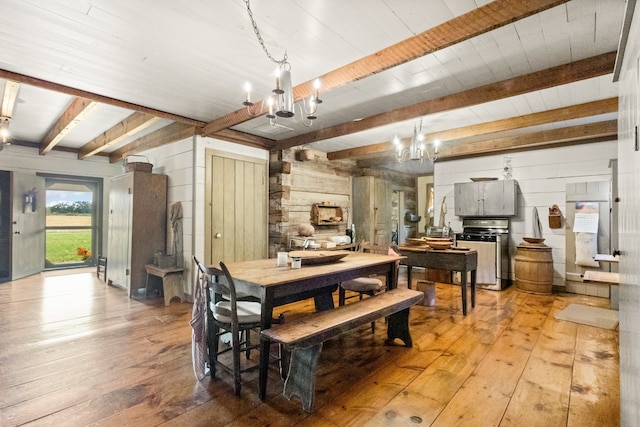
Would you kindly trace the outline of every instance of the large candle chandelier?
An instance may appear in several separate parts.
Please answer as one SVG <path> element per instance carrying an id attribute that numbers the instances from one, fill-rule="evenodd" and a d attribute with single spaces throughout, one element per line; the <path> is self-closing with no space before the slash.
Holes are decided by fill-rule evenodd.
<path id="1" fill-rule="evenodd" d="M 414 125 L 413 133 L 410 145 L 409 147 L 405 147 L 397 136 L 395 137 L 393 141 L 396 147 L 396 157 L 401 162 L 409 160 L 419 160 L 422 162 L 426 158 L 432 162 L 438 159 L 438 149 L 440 141 L 436 140 L 431 144 L 433 147 L 433 153 L 429 152 L 429 148 L 424 141 L 424 136 L 422 132 L 422 120 L 421 118 L 419 126 Z"/>
<path id="2" fill-rule="evenodd" d="M 249 0 L 245 0 L 247 11 L 257 38 L 264 52 L 271 61 L 277 64 L 275 75 L 275 87 L 266 101 L 267 107 L 267 117 L 271 125 L 274 126 L 278 117 L 287 118 L 291 118 L 295 116 L 295 107 L 297 106 L 301 114 L 306 116 L 306 122 L 303 118 L 302 123 L 306 126 L 311 126 L 316 118 L 318 106 L 322 101 L 319 97 L 320 82 L 317 78 L 314 82 L 314 89 L 313 93 L 308 100 L 303 99 L 300 103 L 294 103 L 291 74 L 291 67 L 287 60 L 288 59 L 286 51 L 282 60 L 275 59 L 269 52 L 266 46 L 253 16 L 250 6 Z M 265 110 L 264 99 L 257 104 L 251 101 L 251 84 L 247 82 L 245 85 L 245 91 L 246 95 L 243 104 L 246 106 L 248 114 L 254 117 L 261 115 Z"/>

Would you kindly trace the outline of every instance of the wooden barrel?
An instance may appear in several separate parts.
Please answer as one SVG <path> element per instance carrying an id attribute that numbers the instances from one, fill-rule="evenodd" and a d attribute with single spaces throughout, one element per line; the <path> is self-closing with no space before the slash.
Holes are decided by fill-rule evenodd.
<path id="1" fill-rule="evenodd" d="M 517 289 L 526 292 L 541 294 L 551 294 L 553 282 L 553 262 L 551 248 L 543 244 L 535 244 L 523 243 L 517 247 L 517 254 L 515 258 L 515 277 Z"/>

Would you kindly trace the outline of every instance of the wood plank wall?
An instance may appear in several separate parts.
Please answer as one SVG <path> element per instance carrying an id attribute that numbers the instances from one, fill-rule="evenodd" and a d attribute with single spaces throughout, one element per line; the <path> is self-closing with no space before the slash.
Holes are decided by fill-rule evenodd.
<path id="1" fill-rule="evenodd" d="M 270 153 L 270 188 L 269 251 L 270 257 L 275 257 L 276 251 L 287 250 L 290 236 L 297 236 L 298 224 L 310 222 L 311 209 L 312 203 L 329 202 L 343 208 L 344 224 L 332 226 L 315 226 L 314 238 L 325 238 L 336 235 L 345 235 L 347 224 L 351 223 L 352 201 L 352 177 L 370 175 L 389 181 L 393 190 L 404 191 L 405 198 L 404 203 L 405 209 L 415 211 L 416 203 L 416 181 L 415 177 L 395 172 L 358 168 L 353 161 L 328 161 L 325 153 L 312 150 L 313 156 L 311 160 L 300 160 L 299 149 L 294 148 Z M 388 207 L 391 209 L 391 200 Z"/>

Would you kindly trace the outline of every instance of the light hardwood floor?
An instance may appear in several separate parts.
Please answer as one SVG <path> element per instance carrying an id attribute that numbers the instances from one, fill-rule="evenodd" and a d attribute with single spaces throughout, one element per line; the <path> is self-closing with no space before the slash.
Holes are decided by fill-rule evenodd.
<path id="1" fill-rule="evenodd" d="M 226 374 L 197 383 L 191 364 L 191 304 L 174 302 L 165 308 L 159 298 L 145 304 L 128 298 L 123 290 L 107 286 L 87 270 L 68 275 L 47 273 L 0 285 L 0 425 L 4 427 L 24 424 L 62 426 L 228 426 L 392 425 L 397 426 L 619 426 L 618 332 L 554 320 L 554 314 L 572 302 L 608 308 L 609 300 L 570 294 L 543 296 L 522 293 L 512 287 L 502 292 L 479 290 L 477 306 L 465 317 L 461 315 L 460 287 L 438 284 L 436 307 L 415 306 L 410 313 L 413 348 L 383 346 L 386 327 L 381 319 L 374 336 L 368 326 L 326 343 L 320 357 L 315 410 L 311 415 L 303 412 L 297 400 L 288 401 L 281 396 L 282 384 L 275 364 L 271 370 L 266 402 L 257 398 L 257 373 L 244 375 L 242 397 L 234 398 L 231 380 Z M 309 301 L 282 307 L 279 311 L 292 318 L 313 308 Z M 401 273 L 401 286 L 407 284 Z"/>

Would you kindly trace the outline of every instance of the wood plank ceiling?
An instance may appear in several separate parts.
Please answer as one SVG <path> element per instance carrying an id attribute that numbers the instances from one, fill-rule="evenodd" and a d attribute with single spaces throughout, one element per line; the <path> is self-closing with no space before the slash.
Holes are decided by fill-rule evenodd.
<path id="1" fill-rule="evenodd" d="M 392 138 L 397 135 L 408 146 L 414 125 L 421 119 L 425 124 L 427 142 L 441 140 L 439 160 L 550 145 L 584 143 L 617 138 L 617 89 L 612 76 L 624 5 L 621 0 L 497 0 L 492 2 L 440 0 L 417 5 L 404 2 L 358 1 L 348 4 L 334 0 L 318 6 L 289 0 L 250 5 L 269 50 L 279 52 L 286 50 L 294 77 L 303 80 L 292 89 L 297 102 L 311 95 L 316 76 L 322 81 L 319 117 L 310 129 L 300 120 L 282 120 L 270 127 L 259 102 L 251 109 L 241 108 L 243 81 L 256 79 L 255 93 L 268 94 L 273 83 L 268 63 L 258 44 L 243 1 L 238 0 L 222 5 L 202 5 L 178 1 L 138 2 L 22 2 L 14 0 L 0 17 L 0 77 L 4 84 L 1 115 L 9 118 L 13 143 L 35 146 L 43 156 L 56 148 L 77 153 L 79 159 L 108 154 L 111 162 L 197 134 L 265 149 L 287 149 L 305 144 L 328 153 L 329 160 L 355 159 L 361 167 L 387 167 L 411 173 L 429 173 L 429 166 L 416 168 L 396 160 Z"/>

